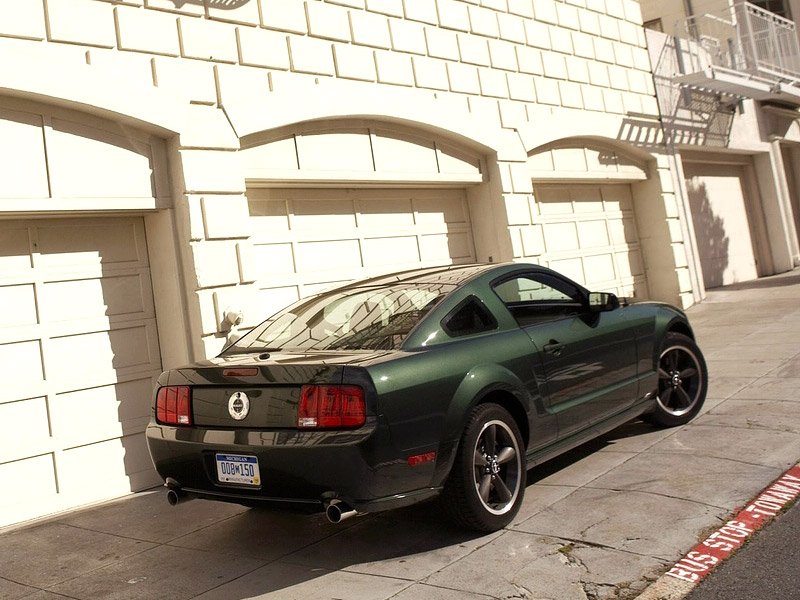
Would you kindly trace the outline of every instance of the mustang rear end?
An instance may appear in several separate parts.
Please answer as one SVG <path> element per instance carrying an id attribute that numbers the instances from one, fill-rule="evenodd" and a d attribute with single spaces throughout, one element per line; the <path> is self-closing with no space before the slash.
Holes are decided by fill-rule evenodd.
<path id="1" fill-rule="evenodd" d="M 281 354 L 262 360 L 259 367 L 243 367 L 236 364 L 253 356 L 238 356 L 184 369 L 168 371 L 161 375 L 155 398 L 154 417 L 147 429 L 147 440 L 154 465 L 169 489 L 168 498 L 171 503 L 194 497 L 232 501 L 247 505 L 269 504 L 311 510 L 327 510 L 330 519 L 337 521 L 358 511 L 370 512 L 410 504 L 436 492 L 430 486 L 432 467 L 413 465 L 393 447 L 388 427 L 377 418 L 375 389 L 366 368 L 346 365 L 345 357 L 338 355 L 334 365 L 308 354 Z"/>

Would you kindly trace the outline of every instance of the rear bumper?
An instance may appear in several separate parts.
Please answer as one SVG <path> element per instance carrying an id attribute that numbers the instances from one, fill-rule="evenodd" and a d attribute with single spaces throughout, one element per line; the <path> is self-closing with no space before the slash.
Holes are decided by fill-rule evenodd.
<path id="1" fill-rule="evenodd" d="M 412 466 L 392 446 L 388 430 L 373 422 L 356 431 L 326 431 L 305 432 L 293 430 L 270 431 L 237 429 L 233 430 L 170 427 L 152 423 L 146 429 L 147 442 L 155 468 L 170 488 L 188 496 L 255 505 L 263 504 L 322 511 L 325 500 L 339 498 L 360 512 L 373 512 L 405 506 L 435 496 L 440 488 L 433 483 L 436 467 L 434 462 Z M 216 453 L 238 454 L 257 457 L 261 482 L 257 487 L 221 483 L 216 476 Z"/>
<path id="2" fill-rule="evenodd" d="M 210 500 L 231 502 L 248 506 L 260 506 L 306 513 L 321 512 L 325 510 L 325 501 L 330 498 L 308 499 L 268 497 L 254 494 L 233 493 L 195 489 L 183 487 L 170 478 L 164 485 L 169 489 L 176 491 L 182 497 L 189 499 L 197 498 Z M 400 494 L 366 500 L 355 500 L 343 499 L 349 506 L 360 513 L 370 513 L 406 507 L 436 497 L 441 491 L 442 487 L 429 487 Z"/>

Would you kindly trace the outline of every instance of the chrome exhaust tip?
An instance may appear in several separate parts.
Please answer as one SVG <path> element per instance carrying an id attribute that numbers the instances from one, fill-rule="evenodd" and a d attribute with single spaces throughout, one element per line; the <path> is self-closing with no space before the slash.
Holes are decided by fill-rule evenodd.
<path id="1" fill-rule="evenodd" d="M 175 487 L 170 487 L 167 491 L 166 497 L 168 502 L 170 506 L 176 506 L 177 504 L 185 502 L 192 499 L 192 497 L 184 492 L 179 488 Z"/>
<path id="2" fill-rule="evenodd" d="M 336 524 L 346 519 L 356 516 L 358 512 L 339 500 L 334 499 L 327 503 L 325 513 L 327 518 L 331 523 Z"/>

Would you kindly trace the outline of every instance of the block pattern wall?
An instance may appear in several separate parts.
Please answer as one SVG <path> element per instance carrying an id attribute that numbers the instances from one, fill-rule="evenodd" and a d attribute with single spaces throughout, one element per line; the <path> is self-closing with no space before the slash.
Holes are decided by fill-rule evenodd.
<path id="1" fill-rule="evenodd" d="M 254 104 L 276 95 L 292 95 L 299 102 L 322 102 L 327 89 L 348 89 L 353 95 L 369 95 L 376 85 L 438 103 L 454 115 L 465 115 L 510 133 L 533 120 L 532 107 L 548 106 L 621 116 L 632 114 L 658 117 L 639 3 L 633 0 L 246 0 L 231 2 L 212 0 L 49 0 L 21 3 L 0 0 L 0 55 L 20 53 L 45 57 L 56 70 L 59 62 L 82 66 L 105 77 L 111 87 L 121 77 L 131 86 L 160 89 L 186 105 L 187 113 L 212 113 L 244 97 Z M 198 306 L 190 310 L 194 325 L 203 335 L 203 354 L 215 353 L 221 343 L 217 330 L 226 305 L 248 289 L 256 279 L 252 263 L 251 225 L 236 137 L 213 129 L 182 135 L 178 149 L 184 189 L 174 189 L 178 212 L 184 215 Z M 536 259 L 538 255 L 522 242 L 536 217 L 531 179 L 525 159 L 499 162 L 499 185 L 512 234 L 511 255 L 497 258 Z"/>
<path id="2" fill-rule="evenodd" d="M 323 76 L 459 93 L 454 102 L 510 128 L 526 119 L 525 105 L 531 102 L 603 112 L 657 114 L 639 7 L 635 0 L 362 0 L 327 2 L 320 0 L 243 0 L 238 2 L 157 0 L 44 0 L 46 11 L 36 2 L 26 3 L 23 10 L 7 8 L 0 23 L 0 36 L 84 47 L 86 53 L 67 52 L 99 69 L 118 70 L 127 64 L 126 77 L 139 79 L 142 85 L 157 85 L 198 104 L 214 104 L 233 93 L 262 94 L 296 84 L 299 75 Z"/>

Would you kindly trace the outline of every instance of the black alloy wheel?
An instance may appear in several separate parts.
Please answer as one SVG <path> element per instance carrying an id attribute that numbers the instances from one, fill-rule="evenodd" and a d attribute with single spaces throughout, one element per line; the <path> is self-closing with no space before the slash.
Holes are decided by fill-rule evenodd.
<path id="1" fill-rule="evenodd" d="M 501 420 L 493 420 L 484 424 L 478 435 L 474 452 L 474 484 L 481 502 L 486 510 L 495 515 L 501 515 L 511 510 L 514 501 L 519 492 L 521 464 L 516 439 L 508 425 Z"/>
<path id="2" fill-rule="evenodd" d="M 674 426 L 688 423 L 700 410 L 706 397 L 708 376 L 704 356 L 691 338 L 678 333 L 671 333 L 666 336 L 658 361 L 658 386 L 655 411 L 649 416 L 651 421 L 660 426 Z"/>
<path id="3" fill-rule="evenodd" d="M 473 409 L 464 431 L 454 465 L 442 494 L 442 501 L 445 510 L 458 525 L 478 531 L 495 531 L 509 524 L 518 511 L 524 494 L 526 475 L 526 465 L 522 440 L 517 424 L 505 409 L 495 404 L 482 404 Z"/>

